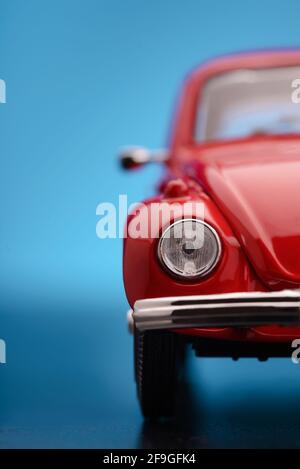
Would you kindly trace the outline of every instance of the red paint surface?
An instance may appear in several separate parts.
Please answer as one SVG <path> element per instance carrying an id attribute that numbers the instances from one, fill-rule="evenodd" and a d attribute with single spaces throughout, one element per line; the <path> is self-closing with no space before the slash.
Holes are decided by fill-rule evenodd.
<path id="1" fill-rule="evenodd" d="M 175 120 L 170 145 L 170 157 L 165 179 L 160 186 L 160 194 L 154 199 L 147 201 L 141 216 L 151 227 L 153 223 L 149 209 L 151 202 L 168 203 L 172 205 L 189 201 L 196 201 L 204 203 L 204 220 L 216 229 L 222 242 L 222 256 L 217 266 L 207 277 L 193 282 L 174 279 L 161 267 L 156 254 L 158 237 L 164 225 L 163 220 L 157 231 L 157 238 L 135 239 L 127 238 L 124 243 L 124 282 L 129 303 L 133 306 L 135 301 L 143 298 L 250 291 L 264 291 L 300 287 L 300 136 L 258 136 L 232 141 L 198 144 L 193 139 L 196 109 L 201 98 L 201 89 L 206 80 L 217 74 L 240 68 L 260 68 L 300 65 L 300 51 L 282 51 L 235 56 L 217 60 L 195 71 L 188 79 L 184 87 Z M 300 328 L 287 328 L 274 325 L 247 329 L 230 328 L 216 329 L 189 329 L 181 332 L 223 339 L 255 341 L 288 341 L 300 335 Z M 178 180 L 168 182 L 172 178 Z M 193 217 L 195 213 L 188 214 Z"/>

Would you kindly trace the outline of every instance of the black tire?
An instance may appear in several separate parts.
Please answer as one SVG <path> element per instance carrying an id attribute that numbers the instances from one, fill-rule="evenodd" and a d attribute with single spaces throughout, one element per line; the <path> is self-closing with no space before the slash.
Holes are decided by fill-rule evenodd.
<path id="1" fill-rule="evenodd" d="M 149 331 L 142 333 L 135 329 L 134 334 L 135 372 L 137 391 L 141 409 L 144 417 L 148 418 L 169 417 L 173 416 L 180 372 L 183 364 L 185 346 L 182 337 L 178 334 L 166 331 Z"/>

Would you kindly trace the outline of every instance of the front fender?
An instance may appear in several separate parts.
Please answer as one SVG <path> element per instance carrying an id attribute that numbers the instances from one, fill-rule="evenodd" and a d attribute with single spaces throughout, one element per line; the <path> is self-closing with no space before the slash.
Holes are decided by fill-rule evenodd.
<path id="1" fill-rule="evenodd" d="M 175 198 L 165 198 L 161 196 L 147 200 L 128 217 L 127 226 L 127 236 L 124 240 L 123 267 L 124 283 L 129 304 L 133 307 L 136 300 L 148 298 L 221 293 L 230 292 L 265 290 L 265 287 L 261 285 L 250 267 L 242 249 L 231 228 L 212 200 L 203 192 Z M 190 201 L 203 204 L 203 219 L 215 229 L 219 235 L 222 245 L 222 252 L 220 261 L 214 270 L 204 278 L 188 281 L 175 278 L 162 268 L 157 255 L 157 247 L 160 233 L 164 226 L 164 220 L 159 223 L 151 217 L 151 204 L 169 204 L 171 208 Z M 154 236 L 140 237 L 132 237 L 129 227 L 132 222 L 136 224 L 141 222 L 150 227 L 156 225 Z M 197 215 L 193 204 L 189 212 L 184 215 L 193 218 Z M 176 207 L 170 221 L 174 221 L 177 216 Z"/>

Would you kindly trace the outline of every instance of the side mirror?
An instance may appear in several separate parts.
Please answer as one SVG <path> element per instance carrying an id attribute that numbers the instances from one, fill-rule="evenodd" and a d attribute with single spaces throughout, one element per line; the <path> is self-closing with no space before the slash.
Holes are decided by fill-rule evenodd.
<path id="1" fill-rule="evenodd" d="M 141 147 L 128 147 L 130 148 L 125 148 L 120 151 L 120 163 L 122 168 L 126 170 L 130 170 L 135 169 L 144 165 L 148 163 L 153 162 L 161 163 L 167 161 L 167 151 L 161 150 L 151 151 L 145 148 Z"/>

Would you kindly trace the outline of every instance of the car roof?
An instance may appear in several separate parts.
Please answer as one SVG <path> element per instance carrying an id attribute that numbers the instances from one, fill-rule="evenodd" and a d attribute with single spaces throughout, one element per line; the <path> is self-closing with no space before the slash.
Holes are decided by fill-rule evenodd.
<path id="1" fill-rule="evenodd" d="M 204 74 L 206 77 L 238 69 L 249 68 L 267 68 L 272 67 L 295 66 L 300 65 L 300 48 L 295 48 L 293 49 L 280 49 L 264 50 L 243 52 L 221 56 L 203 63 L 199 66 L 195 67 L 188 75 L 188 81 L 197 81 L 202 79 Z"/>

